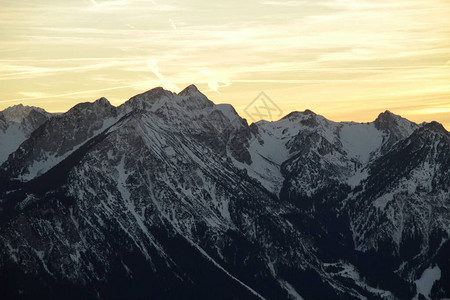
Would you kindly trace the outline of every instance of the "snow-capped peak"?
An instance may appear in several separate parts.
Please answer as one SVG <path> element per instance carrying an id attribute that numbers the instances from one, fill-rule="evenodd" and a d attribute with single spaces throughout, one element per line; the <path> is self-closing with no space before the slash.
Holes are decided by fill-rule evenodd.
<path id="1" fill-rule="evenodd" d="M 444 133 L 445 135 L 449 135 L 449 133 L 444 127 L 441 123 L 434 121 L 432 121 L 432 122 L 424 124 L 423 127 L 424 129 L 436 132 Z"/>
<path id="2" fill-rule="evenodd" d="M 0 164 L 2 164 L 12 152 L 16 150 L 20 144 L 26 140 L 34 130 L 51 118 L 52 115 L 41 108 L 19 104 L 8 108 L 0 112 Z"/>
<path id="3" fill-rule="evenodd" d="M 94 102 L 94 104 L 104 106 L 111 106 L 110 102 L 108 102 L 110 101 L 106 99 L 108 98 L 102 97 L 98 99 Z"/>
<path id="4" fill-rule="evenodd" d="M 201 93 L 195 85 L 189 85 L 189 86 L 179 93 L 178 96 L 181 97 L 181 105 L 189 109 L 201 109 L 209 107 L 213 107 L 215 104 L 211 101 L 202 93 Z"/>
<path id="5" fill-rule="evenodd" d="M 380 130 L 388 130 L 392 128 L 392 127 L 399 126 L 403 128 L 401 129 L 407 130 L 411 133 L 417 128 L 417 124 L 414 123 L 400 116 L 393 113 L 388 110 L 386 110 L 386 111 L 380 114 L 374 122 L 376 127 Z"/>
<path id="6" fill-rule="evenodd" d="M 135 96 L 134 96 L 127 101 L 121 105 L 121 109 L 125 110 L 127 112 L 138 109 L 148 109 L 154 105 L 159 99 L 164 98 L 171 98 L 177 94 L 168 91 L 161 87 L 157 87 Z"/>
<path id="7" fill-rule="evenodd" d="M 402 117 L 400 116 L 395 114 L 388 110 L 386 110 L 386 111 L 379 114 L 375 121 L 375 122 L 384 123 L 390 122 L 394 122 L 400 118 Z"/>
<path id="8" fill-rule="evenodd" d="M 0 112 L 3 114 L 5 120 L 11 122 L 20 123 L 29 115 L 31 111 L 36 111 L 41 113 L 45 115 L 49 115 L 48 114 L 44 109 L 38 107 L 30 106 L 24 106 L 23 104 L 19 104 L 17 105 L 11 106 Z"/>
<path id="9" fill-rule="evenodd" d="M 308 117 L 313 117 L 318 115 L 307 108 L 306 110 L 302 112 L 300 111 L 294 111 L 285 116 L 281 118 L 281 120 L 285 120 L 285 119 L 289 120 L 293 120 L 304 119 Z"/>
<path id="10" fill-rule="evenodd" d="M 419 127 L 419 125 L 391 112 L 387 110 L 383 113 L 381 113 L 373 123 L 378 130 L 384 133 L 385 137 L 383 143 L 382 151 L 386 151 L 396 142 L 401 139 L 407 138 L 409 136 Z"/>
<path id="11" fill-rule="evenodd" d="M 194 84 L 191 84 L 181 91 L 178 95 L 184 96 L 188 96 L 194 94 L 201 94 L 203 95 L 199 90 Z"/>
<path id="12" fill-rule="evenodd" d="M 294 112 L 275 122 L 261 121 L 250 125 L 228 104 L 215 105 L 192 84 L 177 94 L 157 88 L 135 96 L 120 107 L 114 107 L 104 97 L 90 103 L 81 103 L 66 113 L 49 119 L 34 110 L 20 123 L 8 122 L 9 130 L 3 135 L 0 129 L 0 161 L 7 159 L 0 169 L 0 278 L 10 286 L 5 298 L 35 298 L 38 285 L 40 298 L 63 298 L 67 289 L 80 292 L 74 298 L 134 298 L 151 293 L 157 298 L 204 298 L 208 295 L 247 299 L 251 295 L 272 298 L 286 298 L 288 291 L 294 298 L 321 299 L 412 299 L 416 291 L 432 299 L 450 296 L 447 286 L 450 221 L 448 206 L 450 172 L 449 135 L 439 123 L 418 125 L 387 111 L 371 123 L 333 122 L 309 110 Z M 62 279 L 62 290 L 56 295 L 56 279 Z M 431 283 L 424 287 L 430 272 L 434 273 Z M 121 282 L 121 294 L 117 295 L 116 282 Z M 0 128 L 7 122 L 0 112 Z M 30 135 L 25 134 L 25 126 L 34 130 Z M 242 286 L 245 293 L 233 293 Z M 222 282 L 220 290 L 212 282 Z"/>

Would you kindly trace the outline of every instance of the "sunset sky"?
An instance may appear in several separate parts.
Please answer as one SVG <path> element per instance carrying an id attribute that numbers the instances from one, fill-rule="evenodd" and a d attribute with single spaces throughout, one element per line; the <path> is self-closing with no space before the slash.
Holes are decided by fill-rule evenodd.
<path id="1" fill-rule="evenodd" d="M 381 112 L 387 109 L 417 122 L 437 120 L 450 129 L 450 0 L 322 0 L 284 1 L 244 0 L 214 1 L 188 0 L 183 1 L 103 0 L 2 0 L 0 8 L 0 110 L 18 103 L 42 107 L 51 112 L 65 111 L 77 103 L 96 99 L 104 95 L 116 106 L 136 94 L 158 86 L 177 92 L 193 82 L 215 103 L 230 103 L 245 117 L 244 109 L 262 90 L 286 113 L 295 110 L 310 109 L 332 120 L 372 121 Z"/>

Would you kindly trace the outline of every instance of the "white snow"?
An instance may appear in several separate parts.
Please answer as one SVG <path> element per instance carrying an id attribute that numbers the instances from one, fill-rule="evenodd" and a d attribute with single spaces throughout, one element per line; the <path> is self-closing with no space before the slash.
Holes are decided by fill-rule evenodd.
<path id="1" fill-rule="evenodd" d="M 388 291 L 373 287 L 367 284 L 364 280 L 360 275 L 358 271 L 354 265 L 342 261 L 337 263 L 327 263 L 323 266 L 333 266 L 337 267 L 341 269 L 336 275 L 353 280 L 355 284 L 373 294 L 377 295 L 383 299 L 387 299 L 391 300 L 396 299 L 392 293 Z M 355 297 L 359 297 L 361 299 L 368 299 L 360 294 L 355 295 Z M 334 287 L 338 288 L 337 286 Z"/>
<path id="2" fill-rule="evenodd" d="M 303 300 L 303 299 L 298 293 L 293 286 L 286 281 L 279 279 L 278 281 L 282 286 L 288 293 L 290 297 L 290 299 L 297 300 Z"/>
<path id="3" fill-rule="evenodd" d="M 164 149 L 164 150 L 167 156 L 175 156 L 176 153 L 173 147 L 171 146 L 169 146 Z"/>
<path id="4" fill-rule="evenodd" d="M 42 264 L 42 265 L 47 273 L 53 276 L 53 274 L 48 268 L 44 258 L 45 254 L 44 251 L 40 251 L 33 249 L 36 255 L 39 259 Z"/>
<path id="5" fill-rule="evenodd" d="M 0 112 L 4 117 L 6 121 L 7 126 L 5 131 L 0 130 L 0 165 L 7 160 L 8 156 L 16 150 L 26 139 L 28 134 L 30 134 L 30 128 L 26 128 L 26 126 L 21 123 L 30 113 L 33 109 L 34 110 L 46 115 L 51 115 L 42 109 L 37 107 L 19 105 L 15 105 L 4 110 Z"/>
<path id="6" fill-rule="evenodd" d="M 28 173 L 18 177 L 19 180 L 25 181 L 29 181 L 45 173 L 68 157 L 71 154 L 77 150 L 82 146 L 88 141 L 101 133 L 105 130 L 113 125 L 121 116 L 114 118 L 108 118 L 103 121 L 102 127 L 94 131 L 92 136 L 89 137 L 62 155 L 58 156 L 53 154 L 47 154 L 45 157 L 38 161 L 33 162 L 28 169 Z"/>
<path id="7" fill-rule="evenodd" d="M 238 120 L 239 118 L 234 109 L 233 106 L 232 106 L 228 104 L 219 104 L 217 105 L 213 108 L 222 112 L 222 113 L 231 123 L 233 126 L 234 121 Z"/>
<path id="8" fill-rule="evenodd" d="M 441 272 L 440 267 L 436 266 L 432 268 L 431 266 L 424 271 L 419 279 L 415 281 L 417 292 L 415 299 L 418 299 L 418 295 L 421 294 L 427 299 L 431 300 L 430 295 L 433 285 L 433 284 L 441 278 Z"/>
<path id="9" fill-rule="evenodd" d="M 183 237 L 194 247 L 208 260 L 221 270 L 232 279 L 238 283 L 252 293 L 252 294 L 261 299 L 266 299 L 258 293 L 253 289 L 230 273 L 218 263 L 210 256 L 199 246 L 187 237 L 185 236 Z"/>
<path id="10" fill-rule="evenodd" d="M 16 205 L 18 207 L 22 210 L 25 207 L 30 203 L 37 199 L 35 196 L 36 195 L 31 194 L 27 194 L 24 200 L 23 200 Z"/>
<path id="11" fill-rule="evenodd" d="M 372 153 L 381 147 L 383 140 L 383 132 L 378 130 L 373 123 L 362 124 L 356 123 L 344 123 L 340 129 L 339 136 L 345 150 L 350 158 L 356 159 L 362 163 L 367 163 Z"/>
<path id="12" fill-rule="evenodd" d="M 299 129 L 297 124 L 288 120 L 283 120 L 276 122 L 268 122 L 264 121 L 258 122 L 259 135 L 251 140 L 248 150 L 251 156 L 252 161 L 251 166 L 234 160 L 234 164 L 239 168 L 243 168 L 247 169 L 248 175 L 258 181 L 269 191 L 275 194 L 279 193 L 284 179 L 281 173 L 281 164 L 288 159 L 290 155 L 286 145 L 291 137 L 298 133 Z"/>
<path id="13" fill-rule="evenodd" d="M 368 172 L 360 167 L 367 163 L 371 157 L 377 153 L 382 146 L 385 133 L 377 129 L 374 123 L 358 123 L 348 122 L 338 123 L 330 121 L 320 116 L 315 116 L 318 127 L 311 127 L 301 122 L 311 116 L 300 113 L 274 122 L 261 121 L 256 123 L 258 127 L 259 132 L 251 141 L 249 149 L 252 161 L 250 166 L 236 161 L 234 162 L 237 167 L 247 169 L 249 176 L 259 181 L 265 188 L 273 193 L 278 194 L 281 188 L 284 179 L 280 169 L 283 162 L 290 158 L 293 154 L 289 152 L 289 143 L 296 135 L 301 134 L 306 135 L 312 132 L 316 132 L 325 140 L 332 144 L 342 144 L 342 148 L 347 154 L 347 158 L 359 164 L 358 168 L 353 174 L 349 174 L 348 184 L 354 187 L 368 176 Z M 335 153 L 330 153 L 323 157 L 332 164 L 347 167 L 346 163 L 340 155 Z"/>
<path id="14" fill-rule="evenodd" d="M 372 204 L 377 208 L 384 210 L 387 204 L 388 203 L 394 199 L 395 192 L 392 192 L 385 194 L 375 200 Z"/>
<path id="15" fill-rule="evenodd" d="M 19 180 L 24 181 L 28 181 L 43 174 L 49 170 L 60 162 L 64 160 L 70 153 L 66 153 L 68 154 L 61 156 L 49 155 L 43 159 L 39 161 L 34 161 L 30 167 L 28 169 L 28 173 L 18 177 Z"/>
<path id="16" fill-rule="evenodd" d="M 34 110 L 44 114 L 46 114 L 46 112 L 41 108 L 36 107 L 32 106 L 24 106 L 21 104 L 17 105 L 11 106 L 2 111 L 4 118 L 8 121 L 20 124 L 30 113 L 30 112 Z"/>
<path id="17" fill-rule="evenodd" d="M 26 136 L 23 130 L 19 124 L 11 124 L 4 133 L 0 129 L 0 164 L 7 160 L 8 156 L 13 152 L 26 140 Z"/>
<path id="18" fill-rule="evenodd" d="M 358 170 L 354 175 L 349 178 L 347 182 L 350 186 L 354 188 L 355 187 L 361 183 L 361 181 L 365 180 L 368 176 L 369 174 L 366 168 L 362 170 Z"/>

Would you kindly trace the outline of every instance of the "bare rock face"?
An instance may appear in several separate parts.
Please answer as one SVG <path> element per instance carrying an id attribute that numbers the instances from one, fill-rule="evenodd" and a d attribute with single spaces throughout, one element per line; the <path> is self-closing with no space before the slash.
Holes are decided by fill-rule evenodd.
<path id="1" fill-rule="evenodd" d="M 24 106 L 21 104 L 9 107 L 2 111 L 2 114 L 5 120 L 11 122 L 18 123 L 22 123 L 32 112 L 36 113 L 40 113 L 40 114 L 45 116 L 49 116 L 51 115 L 41 108 L 32 106 Z"/>
<path id="2" fill-rule="evenodd" d="M 92 103 L 80 103 L 64 114 L 50 115 L 33 108 L 15 126 L 0 112 L 0 142 L 13 147 L 8 158 L 0 167 L 0 294 L 3 299 L 65 298 L 188 299 L 285 299 L 289 298 L 320 299 L 410 299 L 414 297 L 450 298 L 449 232 L 450 134 L 438 123 L 418 125 L 389 112 L 383 113 L 372 123 L 333 122 L 310 111 L 294 112 L 276 122 L 261 121 L 250 125 L 229 105 L 215 105 L 193 85 L 178 94 L 159 88 L 137 95 L 119 107 L 114 107 L 104 97 Z M 416 287 L 429 273 L 438 274 L 429 295 L 419 295 Z M 23 141 L 16 145 L 1 136 L 11 128 L 20 128 L 23 133 Z M 17 109 L 8 111 L 9 118 L 23 116 Z"/>
<path id="3" fill-rule="evenodd" d="M 8 125 L 8 124 L 3 114 L 1 112 L 0 114 L 0 130 L 4 132 L 7 129 Z"/>
<path id="4" fill-rule="evenodd" d="M 380 114 L 374 123 L 375 123 L 376 128 L 386 133 L 386 136 L 383 143 L 382 151 L 388 151 L 390 147 L 399 140 L 406 138 L 411 135 L 413 131 L 419 128 L 419 125 L 392 113 L 390 111 L 386 111 Z"/>
<path id="5" fill-rule="evenodd" d="M 113 124 L 118 118 L 117 108 L 113 107 L 104 97 L 92 103 L 82 103 L 77 105 L 64 114 L 55 116 L 34 131 L 30 136 L 9 158 L 4 165 L 6 173 L 11 178 L 16 178 L 25 181 L 29 181 L 39 175 L 44 173 L 66 158 L 69 154 L 79 147 L 90 138 Z M 25 122 L 30 123 L 37 122 L 33 119 L 28 122 L 24 119 Z"/>

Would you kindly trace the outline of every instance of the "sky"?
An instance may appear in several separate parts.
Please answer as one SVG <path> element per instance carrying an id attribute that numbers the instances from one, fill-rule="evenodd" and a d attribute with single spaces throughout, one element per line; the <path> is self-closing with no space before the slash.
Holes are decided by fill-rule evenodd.
<path id="1" fill-rule="evenodd" d="M 105 95 L 113 105 L 119 105 L 134 95 L 158 86 L 177 92 L 193 83 L 215 103 L 231 103 L 242 116 L 246 117 L 246 108 L 263 91 L 279 109 L 271 115 L 261 116 L 266 119 L 276 119 L 292 111 L 309 109 L 332 120 L 366 122 L 374 120 L 379 113 L 388 110 L 417 122 L 437 120 L 450 130 L 450 0 L 309 0 L 293 1 L 237 0 L 219 1 L 187 0 L 182 1 L 122 0 L 0 0 L 0 110 L 16 104 L 40 106 L 51 112 L 63 112 L 80 102 L 92 101 Z"/>

